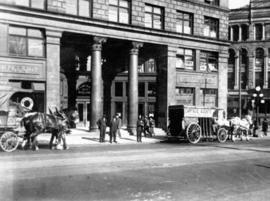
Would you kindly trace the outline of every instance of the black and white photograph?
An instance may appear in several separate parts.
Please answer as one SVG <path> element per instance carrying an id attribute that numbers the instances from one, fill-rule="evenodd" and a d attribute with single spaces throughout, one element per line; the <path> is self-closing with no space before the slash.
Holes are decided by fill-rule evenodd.
<path id="1" fill-rule="evenodd" d="M 270 132 L 268 128 L 270 121 L 270 0 L 0 0 L 0 201 L 270 201 Z"/>

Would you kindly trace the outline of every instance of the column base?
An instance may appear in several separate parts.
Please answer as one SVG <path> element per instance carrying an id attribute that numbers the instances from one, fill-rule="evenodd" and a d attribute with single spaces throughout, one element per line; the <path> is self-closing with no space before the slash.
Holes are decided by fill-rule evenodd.
<path id="1" fill-rule="evenodd" d="M 100 130 L 97 128 L 91 128 L 90 126 L 89 131 L 90 132 L 98 132 Z"/>

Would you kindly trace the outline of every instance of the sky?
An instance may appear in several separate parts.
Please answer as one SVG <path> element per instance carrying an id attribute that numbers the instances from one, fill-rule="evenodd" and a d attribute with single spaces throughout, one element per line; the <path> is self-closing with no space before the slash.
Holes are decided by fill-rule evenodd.
<path id="1" fill-rule="evenodd" d="M 229 0 L 229 8 L 232 9 L 241 7 L 248 4 L 249 2 L 249 0 Z"/>

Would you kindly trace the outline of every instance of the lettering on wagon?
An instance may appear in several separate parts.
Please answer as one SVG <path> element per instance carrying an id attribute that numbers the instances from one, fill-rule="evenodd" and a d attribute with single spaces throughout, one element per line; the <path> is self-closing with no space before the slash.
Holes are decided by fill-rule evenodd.
<path id="1" fill-rule="evenodd" d="M 0 73 L 8 73 L 25 74 L 39 74 L 39 70 L 41 68 L 37 65 L 32 65 L 16 64 L 12 64 L 0 63 Z"/>

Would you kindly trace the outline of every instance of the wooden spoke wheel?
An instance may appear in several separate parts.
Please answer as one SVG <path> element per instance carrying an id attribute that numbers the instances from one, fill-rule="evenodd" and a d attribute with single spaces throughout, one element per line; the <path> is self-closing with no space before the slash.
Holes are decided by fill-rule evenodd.
<path id="1" fill-rule="evenodd" d="M 224 128 L 219 128 L 217 132 L 217 138 L 220 143 L 222 143 L 226 142 L 226 141 L 228 137 L 228 131 Z"/>
<path id="2" fill-rule="evenodd" d="M 3 151 L 7 152 L 11 152 L 17 149 L 19 142 L 18 136 L 14 133 L 9 131 L 10 132 L 6 132 L 1 135 L 0 140 L 0 146 Z"/>
<path id="3" fill-rule="evenodd" d="M 201 137 L 201 126 L 200 128 L 199 124 L 195 123 L 190 123 L 187 127 L 186 131 L 186 135 L 189 142 L 193 144 L 195 144 L 199 142 Z"/>

